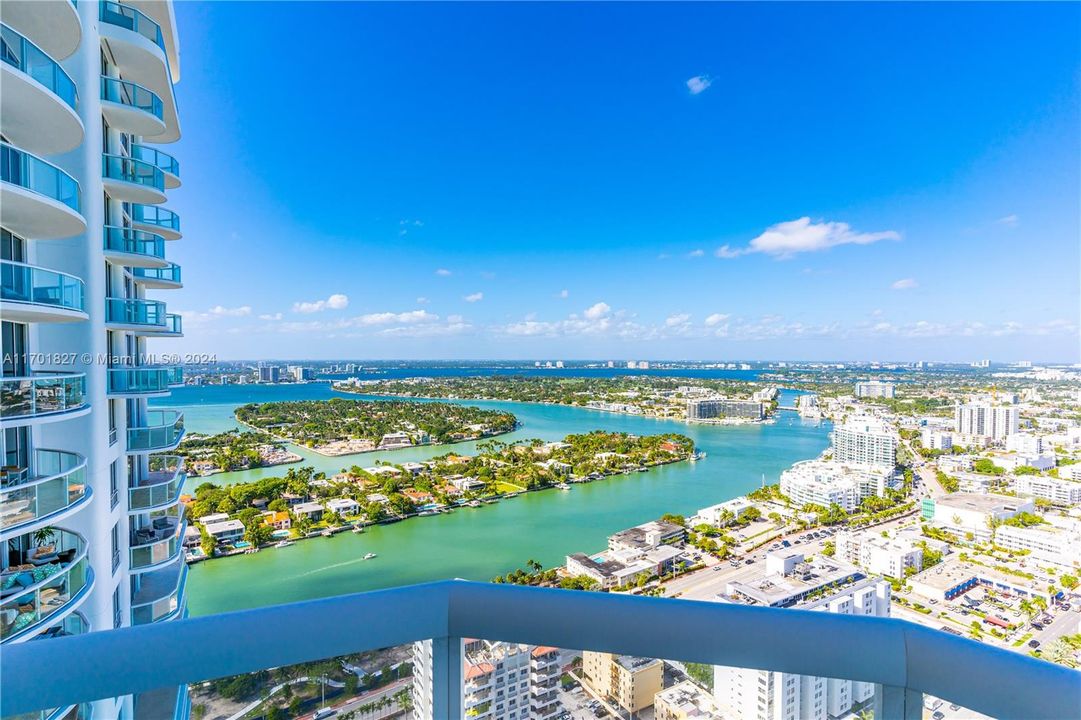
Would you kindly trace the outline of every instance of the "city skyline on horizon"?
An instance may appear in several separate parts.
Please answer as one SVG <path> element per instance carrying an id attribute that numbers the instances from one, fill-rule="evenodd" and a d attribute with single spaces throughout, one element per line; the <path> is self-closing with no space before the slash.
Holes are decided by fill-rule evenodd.
<path id="1" fill-rule="evenodd" d="M 353 355 L 387 359 L 647 356 L 773 358 L 891 357 L 897 360 L 1079 362 L 1080 247 L 1079 82 L 1081 55 L 1069 30 L 1081 18 L 1077 7 L 705 6 L 411 6 L 181 3 L 177 21 L 200 30 L 184 37 L 190 61 L 176 93 L 188 119 L 179 144 L 189 182 L 174 194 L 187 237 L 204 239 L 176 249 L 179 264 L 236 271 L 192 274 L 173 303 L 185 320 L 184 350 L 232 358 L 281 356 L 294 347 L 326 359 Z M 244 22 L 297 28 L 297 37 L 316 37 L 328 23 L 353 27 L 356 43 L 320 47 L 320 74 L 282 57 L 269 32 L 235 37 L 230 29 Z M 311 149 L 283 162 L 282 137 L 312 139 Z M 786 40 L 783 48 L 763 57 L 757 39 L 771 33 Z M 274 94 L 244 79 L 257 71 L 278 78 Z M 820 46 L 816 30 L 846 37 L 844 46 Z M 924 48 L 898 64 L 896 48 Z M 558 29 L 563 52 L 544 51 Z M 950 32 L 961 21 L 973 32 Z"/>

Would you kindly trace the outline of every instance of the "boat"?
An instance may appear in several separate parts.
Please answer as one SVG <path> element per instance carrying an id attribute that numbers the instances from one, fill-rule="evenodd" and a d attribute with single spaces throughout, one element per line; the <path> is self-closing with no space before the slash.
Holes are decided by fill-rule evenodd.
<path id="1" fill-rule="evenodd" d="M 418 513 L 419 516 L 433 516 L 438 514 L 438 511 L 434 510 L 426 510 Z"/>
<path id="2" fill-rule="evenodd" d="M 295 544 L 294 542 L 288 539 L 284 539 L 276 543 L 274 547 L 279 548 L 283 548 L 291 546 Z"/>
<path id="3" fill-rule="evenodd" d="M 373 559 L 377 557 L 378 556 L 374 553 L 371 552 L 364 554 L 363 559 L 366 560 Z"/>
<path id="4" fill-rule="evenodd" d="M 322 537 L 330 537 L 334 534 L 333 533 L 330 529 L 326 529 L 321 532 Z"/>
<path id="5" fill-rule="evenodd" d="M 641 467 L 637 468 L 638 473 L 639 472 L 647 472 L 648 470 L 648 468 L 644 467 Z"/>
<path id="6" fill-rule="evenodd" d="M 467 503 L 467 506 L 474 508 L 480 507 L 481 503 L 477 500 L 472 500 Z"/>
<path id="7" fill-rule="evenodd" d="M 570 490 L 570 486 L 568 484 L 564 483 L 560 483 L 554 486 L 561 491 L 566 491 Z"/>
<path id="8" fill-rule="evenodd" d="M 359 525 L 354 525 L 352 528 L 352 532 L 358 534 L 363 532 L 363 528 Z"/>

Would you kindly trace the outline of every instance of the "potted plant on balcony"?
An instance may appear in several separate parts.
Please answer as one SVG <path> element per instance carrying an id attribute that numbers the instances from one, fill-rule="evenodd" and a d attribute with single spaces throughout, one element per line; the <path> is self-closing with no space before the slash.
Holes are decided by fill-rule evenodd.
<path id="1" fill-rule="evenodd" d="M 33 538 L 37 547 L 41 548 L 54 539 L 56 532 L 54 527 L 43 527 L 33 533 Z"/>

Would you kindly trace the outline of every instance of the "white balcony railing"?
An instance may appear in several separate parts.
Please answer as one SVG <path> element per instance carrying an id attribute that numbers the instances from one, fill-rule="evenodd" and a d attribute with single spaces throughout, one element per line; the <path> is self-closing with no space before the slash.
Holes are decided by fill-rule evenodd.
<path id="1" fill-rule="evenodd" d="M 1081 672 L 900 620 L 726 604 L 455 581 L 445 581 L 130 628 L 9 646 L 0 655 L 5 714 L 16 714 L 282 666 L 432 639 L 433 717 L 462 717 L 461 637 L 469 637 L 605 651 L 877 683 L 875 718 L 920 719 L 924 692 L 996 718 L 1075 718 L 1081 703 Z M 59 682 L 41 667 L 76 667 Z M 384 618 L 386 622 L 356 623 L 357 618 Z M 274 628 L 274 643 L 266 642 L 267 628 Z"/>

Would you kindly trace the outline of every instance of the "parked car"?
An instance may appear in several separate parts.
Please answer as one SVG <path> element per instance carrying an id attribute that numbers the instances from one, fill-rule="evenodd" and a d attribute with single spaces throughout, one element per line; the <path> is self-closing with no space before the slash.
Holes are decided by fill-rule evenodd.
<path id="1" fill-rule="evenodd" d="M 1029 647 L 1034 649 L 1039 647 L 1040 646 L 1040 642 L 1036 640 L 1031 640 L 1028 644 Z"/>
<path id="2" fill-rule="evenodd" d="M 1031 624 L 1031 628 L 1038 631 L 1042 631 L 1044 629 L 1044 625 L 1034 622 Z"/>

